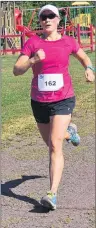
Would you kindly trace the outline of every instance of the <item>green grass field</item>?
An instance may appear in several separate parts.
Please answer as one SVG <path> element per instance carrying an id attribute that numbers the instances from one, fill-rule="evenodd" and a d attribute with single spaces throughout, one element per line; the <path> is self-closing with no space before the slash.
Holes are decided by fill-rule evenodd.
<path id="1" fill-rule="evenodd" d="M 31 134 L 35 129 L 36 131 L 36 124 L 32 115 L 30 103 L 30 90 L 32 74 L 30 69 L 26 74 L 22 75 L 24 76 L 19 76 L 15 77 L 12 72 L 13 70 L 13 66 L 17 58 L 17 56 L 2 56 L 2 139 L 8 139 L 6 138 L 12 137 L 17 134 Z M 95 110 L 95 88 L 94 83 L 86 83 L 86 81 L 84 75 L 84 69 L 80 63 L 73 57 L 71 55 L 70 64 L 70 72 L 72 76 L 74 86 L 77 100 L 76 105 L 73 116 L 73 122 L 74 122 L 78 125 L 80 133 L 84 135 L 89 133 L 94 132 L 95 124 L 94 116 Z M 94 66 L 95 60 L 95 55 L 94 53 L 90 53 L 88 54 L 92 61 L 92 62 Z"/>

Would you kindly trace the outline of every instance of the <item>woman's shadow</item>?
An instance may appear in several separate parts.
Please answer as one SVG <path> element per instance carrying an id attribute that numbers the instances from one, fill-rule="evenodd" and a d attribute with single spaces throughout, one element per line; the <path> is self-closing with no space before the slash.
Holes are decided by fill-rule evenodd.
<path id="1" fill-rule="evenodd" d="M 15 198 L 16 199 L 27 202 L 34 205 L 34 208 L 30 211 L 28 212 L 44 213 L 48 213 L 49 211 L 49 209 L 43 207 L 36 199 L 25 196 L 23 196 L 16 194 L 12 192 L 11 188 L 14 188 L 19 185 L 25 181 L 32 179 L 41 178 L 47 178 L 44 176 L 35 175 L 33 176 L 22 176 L 22 178 L 14 180 L 9 181 L 3 184 L 1 184 L 1 195 L 2 195 Z"/>

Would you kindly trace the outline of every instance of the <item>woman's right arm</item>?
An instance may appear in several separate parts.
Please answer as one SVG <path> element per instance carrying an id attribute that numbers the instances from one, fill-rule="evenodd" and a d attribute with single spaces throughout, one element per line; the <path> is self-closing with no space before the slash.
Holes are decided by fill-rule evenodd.
<path id="1" fill-rule="evenodd" d="M 45 59 L 45 54 L 43 50 L 41 49 L 40 49 L 35 53 L 34 57 L 30 58 L 26 55 L 23 55 L 19 56 L 18 60 L 17 61 L 14 66 L 13 70 L 13 74 L 16 76 L 24 74 L 30 67 L 38 62 L 43 61 L 41 60 Z"/>
<path id="2" fill-rule="evenodd" d="M 24 74 L 31 66 L 32 68 L 32 64 L 34 64 L 34 58 L 32 58 L 30 59 L 29 57 L 25 55 L 21 55 L 21 57 L 20 55 L 17 61 L 14 66 L 13 70 L 13 74 L 16 76 Z"/>

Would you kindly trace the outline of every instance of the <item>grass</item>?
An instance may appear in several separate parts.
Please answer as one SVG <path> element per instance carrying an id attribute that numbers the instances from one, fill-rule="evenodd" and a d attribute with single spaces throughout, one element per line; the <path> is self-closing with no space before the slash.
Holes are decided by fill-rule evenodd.
<path id="1" fill-rule="evenodd" d="M 2 139 L 6 139 L 10 137 L 13 137 L 13 135 L 20 134 L 29 134 L 33 131 L 36 130 L 36 125 L 33 117 L 32 114 L 30 103 L 30 91 L 32 74 L 30 69 L 28 72 L 27 72 L 22 76 L 15 77 L 12 72 L 13 68 L 13 66 L 17 58 L 17 56 L 2 56 Z M 87 84 L 84 75 L 84 70 L 80 63 L 73 57 L 71 56 L 70 72 L 72 76 L 75 91 L 77 99 L 76 107 L 74 111 L 73 119 L 78 125 L 81 132 L 81 134 L 85 135 L 91 133 L 89 132 L 94 132 L 95 124 L 94 118 L 95 106 L 95 88 L 94 84 L 88 83 Z M 95 59 L 95 57 L 94 53 L 90 53 L 88 54 L 92 61 L 94 66 Z"/>
<path id="2" fill-rule="evenodd" d="M 32 74 L 30 71 L 25 75 L 21 77 L 14 77 L 12 72 L 14 63 L 15 63 L 16 59 L 15 55 L 14 57 L 8 56 L 10 57 L 3 57 L 2 62 L 3 67 L 2 70 L 2 114 L 3 112 L 2 119 L 2 123 L 6 123 L 10 121 L 11 119 L 15 119 L 31 114 L 31 110 L 29 105 L 30 97 L 30 86 Z"/>

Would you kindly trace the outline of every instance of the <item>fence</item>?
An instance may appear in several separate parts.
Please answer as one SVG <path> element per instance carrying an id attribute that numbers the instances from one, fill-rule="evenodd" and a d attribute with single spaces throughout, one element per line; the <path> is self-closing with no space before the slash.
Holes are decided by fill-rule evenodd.
<path id="1" fill-rule="evenodd" d="M 94 29 L 93 25 L 89 25 L 91 26 L 87 29 L 89 30 L 81 30 L 81 28 L 79 24 L 77 26 L 77 37 L 78 43 L 79 43 L 81 48 L 85 49 L 89 49 L 88 48 L 92 51 L 94 51 L 94 47 L 96 43 L 95 40 L 95 27 Z"/>
<path id="2" fill-rule="evenodd" d="M 2 35 L 0 36 L 1 42 L 1 48 L 0 52 L 1 56 L 3 53 L 3 55 L 9 53 L 10 53 L 14 54 L 21 51 L 21 49 L 25 42 L 25 33 L 21 33 L 23 34 L 7 35 Z M 19 45 L 17 45 L 16 38 L 19 38 Z"/>
<path id="3" fill-rule="evenodd" d="M 1 35 L 0 37 L 1 41 L 1 48 L 0 52 L 1 56 L 3 53 L 3 55 L 9 53 L 14 54 L 21 51 L 21 49 L 25 42 L 27 37 L 26 38 L 26 33 L 24 29 L 23 32 L 21 34 L 7 35 L 9 34 L 5 35 Z M 72 28 L 71 27 L 71 31 L 69 31 L 72 36 L 72 31 L 75 35 L 75 37 L 78 42 L 79 43 L 81 48 L 86 49 L 90 49 L 88 50 L 94 51 L 95 43 L 96 45 L 95 36 L 95 29 L 92 24 L 86 31 L 78 24 L 76 29 Z M 62 33 L 66 33 L 66 30 L 62 28 L 60 29 L 62 30 L 58 30 Z M 18 38 L 19 40 L 19 44 L 18 46 L 16 42 Z M 32 36 L 32 31 L 31 34 Z M 34 33 L 33 34 L 34 36 Z"/>

